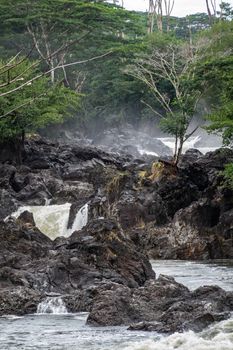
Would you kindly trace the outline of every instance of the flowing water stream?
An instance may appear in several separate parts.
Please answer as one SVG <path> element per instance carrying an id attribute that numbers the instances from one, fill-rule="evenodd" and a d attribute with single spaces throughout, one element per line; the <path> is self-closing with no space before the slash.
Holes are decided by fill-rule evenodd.
<path id="1" fill-rule="evenodd" d="M 160 335 L 154 332 L 150 333 L 144 332 L 133 332 L 127 331 L 126 327 L 102 327 L 96 328 L 84 325 L 88 314 L 84 313 L 76 314 L 68 314 L 60 298 L 56 297 L 52 298 L 51 297 L 38 306 L 38 314 L 21 317 L 11 316 L 5 316 L 0 318 L 0 350 L 100 350 L 191 350 L 233 350 L 233 317 L 229 320 L 215 324 L 201 333 L 197 334 L 191 331 L 180 334 L 179 332 L 169 336 Z M 217 261 L 209 263 L 174 261 L 151 261 L 158 277 L 159 273 L 175 276 L 174 277 L 180 282 L 193 289 L 202 285 L 211 284 L 216 284 L 228 290 L 233 290 L 233 261 Z"/>
<path id="2" fill-rule="evenodd" d="M 209 152 L 214 151 L 219 148 L 222 147 L 222 143 L 217 139 L 213 139 L 212 142 L 208 143 L 209 136 L 206 141 L 205 139 L 204 141 L 203 137 L 199 136 L 192 136 L 184 143 L 183 148 L 183 153 L 190 149 L 195 149 L 199 150 L 202 154 L 205 154 Z M 166 146 L 174 153 L 175 149 L 175 138 L 173 137 L 159 137 L 161 138 L 156 138 L 160 141 Z M 149 150 L 141 145 L 138 145 L 138 150 L 141 155 L 145 154 L 154 156 L 158 156 L 158 155 L 155 151 L 151 149 Z"/>
<path id="3" fill-rule="evenodd" d="M 192 148 L 198 149 L 201 153 L 206 154 L 207 152 L 214 151 L 218 148 L 221 147 L 221 143 L 217 142 L 211 145 L 204 145 L 204 143 L 201 137 L 199 136 L 192 136 L 184 143 L 183 148 L 183 153 L 184 153 L 189 149 L 194 149 Z M 173 137 L 165 137 L 163 138 L 159 138 L 157 139 L 161 141 L 174 152 L 175 146 L 175 138 Z"/>

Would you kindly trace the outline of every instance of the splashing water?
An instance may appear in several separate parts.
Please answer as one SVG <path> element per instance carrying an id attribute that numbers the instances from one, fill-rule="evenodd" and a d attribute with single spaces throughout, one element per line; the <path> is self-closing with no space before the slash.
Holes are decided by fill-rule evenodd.
<path id="1" fill-rule="evenodd" d="M 195 148 L 195 145 L 201 140 L 200 136 L 195 136 L 197 137 L 190 137 L 184 144 L 183 148 L 183 152 L 184 152 L 191 148 Z M 175 138 L 171 137 L 166 137 L 168 138 L 157 138 L 162 142 L 174 152 L 175 146 Z"/>
<path id="2" fill-rule="evenodd" d="M 128 331 L 126 327 L 90 327 L 85 324 L 88 314 L 58 314 L 45 314 L 29 315 L 18 318 L 5 316 L 0 318 L 1 339 L 0 346 L 0 350 L 43 350 L 47 349 L 54 350 L 150 350 L 233 350 L 233 318 L 220 322 L 216 323 L 199 333 L 195 333 L 191 331 L 182 333 L 176 333 L 168 336 L 154 332 L 133 331 Z M 184 262 L 172 262 L 154 261 L 152 266 L 156 267 L 156 272 L 166 273 L 176 277 L 179 273 L 180 278 L 190 286 L 197 283 L 199 274 L 199 285 L 203 285 L 211 278 L 213 284 L 219 284 L 219 281 L 228 281 L 229 290 L 233 291 L 233 276 L 232 271 L 233 265 L 233 261 L 219 261 L 219 266 L 217 260 L 213 265 L 213 269 L 220 268 L 216 274 L 212 273 L 210 269 L 210 263 Z M 54 301 L 56 298 L 48 297 Z M 221 283 L 220 286 L 225 287 Z"/>
<path id="3" fill-rule="evenodd" d="M 80 230 L 87 225 L 88 219 L 88 204 L 85 204 L 78 212 L 73 223 L 72 228 L 68 230 L 68 231 L 69 236 L 72 232 Z"/>
<path id="4" fill-rule="evenodd" d="M 192 137 L 191 137 L 184 143 L 183 148 L 183 153 L 185 153 L 188 149 L 192 149 L 193 148 L 198 149 L 201 153 L 206 154 L 207 152 L 214 151 L 222 145 L 218 143 L 217 141 L 216 146 L 198 146 L 197 144 L 203 141 L 201 137 L 199 136 L 194 136 Z M 171 137 L 166 137 L 164 138 L 158 138 L 158 140 L 160 140 L 162 142 L 174 152 L 175 146 L 175 138 Z"/>
<path id="5" fill-rule="evenodd" d="M 68 312 L 64 303 L 61 297 L 48 297 L 40 303 L 37 308 L 37 314 L 67 314 Z"/>
<path id="6" fill-rule="evenodd" d="M 233 321 L 231 318 L 230 320 L 224 321 L 215 325 L 200 333 L 195 333 L 191 331 L 183 333 L 175 333 L 167 337 L 162 337 L 158 340 L 149 339 L 137 342 L 133 342 L 127 346 L 123 347 L 123 350 L 176 350 L 174 349 L 185 350 L 193 349 L 198 350 L 233 350 Z"/>
<path id="7" fill-rule="evenodd" d="M 11 214 L 11 217 L 18 218 L 24 211 L 28 211 L 32 213 L 35 221 L 36 225 L 39 229 L 43 233 L 53 240 L 60 236 L 69 237 L 75 230 L 81 230 L 87 224 L 88 218 L 88 204 L 85 204 L 78 212 L 75 219 L 71 229 L 67 229 L 68 225 L 69 215 L 71 206 L 70 202 L 62 205 L 34 206 L 24 206 L 19 208 L 15 213 Z"/>
<path id="8" fill-rule="evenodd" d="M 158 153 L 154 152 L 141 149 L 139 149 L 139 153 L 142 155 L 144 155 L 144 154 L 153 156 L 158 157 L 159 156 Z"/>

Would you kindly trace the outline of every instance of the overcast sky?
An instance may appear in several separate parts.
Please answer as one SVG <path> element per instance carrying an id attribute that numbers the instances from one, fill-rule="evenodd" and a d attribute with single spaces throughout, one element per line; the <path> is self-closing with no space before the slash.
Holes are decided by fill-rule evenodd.
<path id="1" fill-rule="evenodd" d="M 175 4 L 174 9 L 172 14 L 175 16 L 183 16 L 199 12 L 206 12 L 206 1 L 204 0 L 175 0 Z M 130 10 L 141 10 L 143 11 L 148 10 L 148 5 L 149 1 L 147 0 L 124 0 L 124 7 Z M 224 0 L 227 2 L 232 4 L 233 6 L 233 0 Z M 219 3 L 221 3 L 221 0 L 217 1 Z"/>

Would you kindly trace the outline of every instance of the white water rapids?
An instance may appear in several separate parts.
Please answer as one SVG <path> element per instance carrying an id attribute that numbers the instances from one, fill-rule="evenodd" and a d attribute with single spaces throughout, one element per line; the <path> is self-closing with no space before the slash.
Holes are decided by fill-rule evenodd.
<path id="1" fill-rule="evenodd" d="M 183 148 L 183 153 L 190 149 L 195 149 L 199 150 L 202 154 L 206 154 L 208 152 L 214 151 L 222 146 L 221 142 L 218 138 L 211 141 L 208 141 L 209 139 L 207 134 L 206 139 L 200 136 L 193 136 L 191 137 L 184 143 Z M 156 138 L 160 141 L 166 146 L 174 153 L 175 149 L 175 138 L 173 137 L 163 137 L 159 138 Z M 145 154 L 154 156 L 158 156 L 155 149 L 155 151 L 154 151 L 146 149 L 147 148 L 143 149 L 141 145 L 138 149 L 138 150 L 140 154 Z"/>
<path id="2" fill-rule="evenodd" d="M 72 232 L 80 230 L 87 224 L 88 220 L 88 204 L 85 204 L 78 212 L 73 223 L 72 228 L 68 229 L 68 223 L 71 205 L 70 203 L 65 203 L 67 204 L 59 205 L 33 206 L 24 206 L 19 208 L 15 213 L 11 214 L 11 216 L 16 218 L 20 216 L 24 211 L 28 211 L 32 213 L 36 224 L 40 231 L 47 235 L 50 239 L 54 240 L 56 238 L 61 236 L 68 237 L 70 236 Z"/>
<path id="3" fill-rule="evenodd" d="M 60 297 L 48 297 L 38 308 L 39 314 L 16 317 L 8 316 L 0 317 L 0 350 L 117 350 L 226 350 L 233 350 L 233 316 L 231 319 L 214 324 L 200 333 L 195 333 L 191 331 L 182 333 L 176 333 L 169 336 L 164 335 L 153 332 L 132 332 L 127 330 L 127 327 L 90 327 L 85 325 L 87 313 L 72 314 L 66 313 Z M 216 261 L 213 263 L 206 263 L 174 261 L 152 261 L 152 266 L 156 269 L 157 275 L 160 273 L 175 276 L 179 282 L 183 283 L 192 289 L 207 283 L 215 284 L 226 289 L 233 291 L 233 261 Z M 54 313 L 43 313 L 49 311 Z M 52 305 L 52 308 L 47 308 Z"/>
<path id="4" fill-rule="evenodd" d="M 182 333 L 175 333 L 169 336 L 153 332 L 128 331 L 126 327 L 90 327 L 86 325 L 87 313 L 69 314 L 61 297 L 55 296 L 50 296 L 42 300 L 37 309 L 37 314 L 20 317 L 7 316 L 0 317 L 0 350 L 102 350 L 209 350 L 233 350 L 233 318 L 214 324 L 200 333 L 195 333 L 191 331 Z M 192 290 L 200 286 L 208 284 L 215 284 L 229 291 L 233 291 L 233 261 L 226 260 L 206 263 L 185 261 L 151 261 L 157 276 L 161 273 L 175 277 L 177 281 L 186 285 Z M 41 230 L 53 239 L 62 235 L 68 236 L 72 232 L 81 228 L 87 223 L 88 215 L 88 205 L 83 206 L 77 214 L 71 229 L 67 229 L 69 214 L 71 205 L 67 203 L 63 205 L 49 205 L 41 207 L 22 207 L 13 215 L 18 216 L 26 209 L 33 213 L 36 224 Z"/>
<path id="5" fill-rule="evenodd" d="M 38 305 L 37 310 L 37 314 L 55 314 L 59 315 L 63 314 L 67 314 L 68 312 L 64 303 L 61 297 L 48 297 L 45 299 Z"/>
<path id="6" fill-rule="evenodd" d="M 202 138 L 199 136 L 191 136 L 184 144 L 183 149 L 183 153 L 184 153 L 189 149 L 194 149 L 192 148 L 198 149 L 201 153 L 205 154 L 208 152 L 213 151 L 222 146 L 218 143 L 216 145 L 206 146 L 202 145 Z M 171 137 L 166 137 L 164 138 L 159 138 L 157 139 L 161 141 L 174 152 L 175 146 L 175 138 Z"/>

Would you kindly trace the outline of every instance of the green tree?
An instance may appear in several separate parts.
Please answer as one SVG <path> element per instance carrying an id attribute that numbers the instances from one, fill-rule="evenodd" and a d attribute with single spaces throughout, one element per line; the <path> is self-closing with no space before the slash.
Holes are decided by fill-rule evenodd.
<path id="1" fill-rule="evenodd" d="M 2 147 L 10 144 L 14 149 L 17 155 L 18 162 L 21 162 L 21 152 L 23 145 L 25 133 L 35 131 L 39 128 L 54 123 L 61 123 L 66 118 L 72 115 L 80 103 L 80 97 L 73 91 L 66 87 L 61 83 L 51 85 L 48 77 L 39 71 L 35 64 L 24 57 L 16 57 L 7 62 L 0 61 L 0 142 Z"/>
<path id="2" fill-rule="evenodd" d="M 2 0 L 2 5 L 0 9 L 0 28 L 3 34 L 0 40 L 0 44 L 3 48 L 2 55 L 15 54 L 22 49 L 24 53 L 30 52 L 30 57 L 41 61 L 40 66 L 43 71 L 51 70 L 50 75 L 51 81 L 58 81 L 63 80 L 65 85 L 85 95 L 83 99 L 82 108 L 76 116 L 77 122 L 86 120 L 86 125 L 91 120 L 102 118 L 107 121 L 113 115 L 120 119 L 124 115 L 138 113 L 140 105 L 140 88 L 128 77 L 122 73 L 122 66 L 131 61 L 136 51 L 140 51 L 141 43 L 146 29 L 146 25 L 138 14 L 127 11 L 114 4 L 110 4 L 106 1 L 54 0 L 26 0 Z M 107 52 L 112 52 L 108 57 L 93 61 L 87 59 L 98 57 Z M 80 65 L 67 66 L 67 62 L 82 61 Z M 58 64 L 64 67 L 58 70 L 54 69 Z"/>
<path id="3" fill-rule="evenodd" d="M 233 139 L 233 56 L 232 52 L 233 42 L 233 22 L 227 21 L 216 23 L 209 31 L 203 33 L 200 38 L 198 45 L 199 49 L 195 69 L 196 82 L 198 86 L 205 94 L 206 101 L 209 101 L 210 112 L 207 117 L 210 122 L 209 131 L 221 133 L 225 144 L 230 144 Z"/>
<path id="4" fill-rule="evenodd" d="M 193 83 L 193 75 L 190 66 L 194 60 L 194 55 L 189 45 L 175 41 L 171 38 L 162 36 L 153 50 L 151 54 L 140 55 L 133 66 L 129 67 L 127 73 L 142 81 L 150 90 L 154 97 L 154 103 L 149 105 L 146 101 L 145 103 L 161 120 L 160 125 L 162 130 L 173 136 L 175 140 L 174 162 L 177 164 L 181 155 L 184 143 L 188 138 L 192 136 L 196 129 L 190 131 L 189 127 L 193 116 L 200 96 L 200 92 Z M 171 40 L 168 45 L 167 40 Z"/>
<path id="5" fill-rule="evenodd" d="M 221 20 L 232 20 L 233 18 L 233 9 L 231 5 L 229 3 L 225 2 L 221 2 L 220 7 L 220 11 L 218 11 L 218 15 L 219 15 Z"/>
<path id="6" fill-rule="evenodd" d="M 50 70 L 51 81 L 54 82 L 63 78 L 67 85 L 71 85 L 75 80 L 74 67 L 69 69 L 65 68 L 58 71 L 53 70 L 58 64 L 66 64 L 71 61 L 90 58 L 98 53 L 92 49 L 96 48 L 96 44 L 92 47 L 93 43 L 102 41 L 101 47 L 105 49 L 103 44 L 109 40 L 120 36 L 129 31 L 132 24 L 129 13 L 118 6 L 109 4 L 105 1 L 55 0 L 1 0 L 0 21 L 2 24 L 3 37 L 1 39 L 2 44 L 13 54 L 15 54 L 23 49 L 26 53 L 32 50 L 31 57 L 42 60 L 43 65 L 45 70 Z M 72 81 L 68 81 L 70 76 Z"/>

